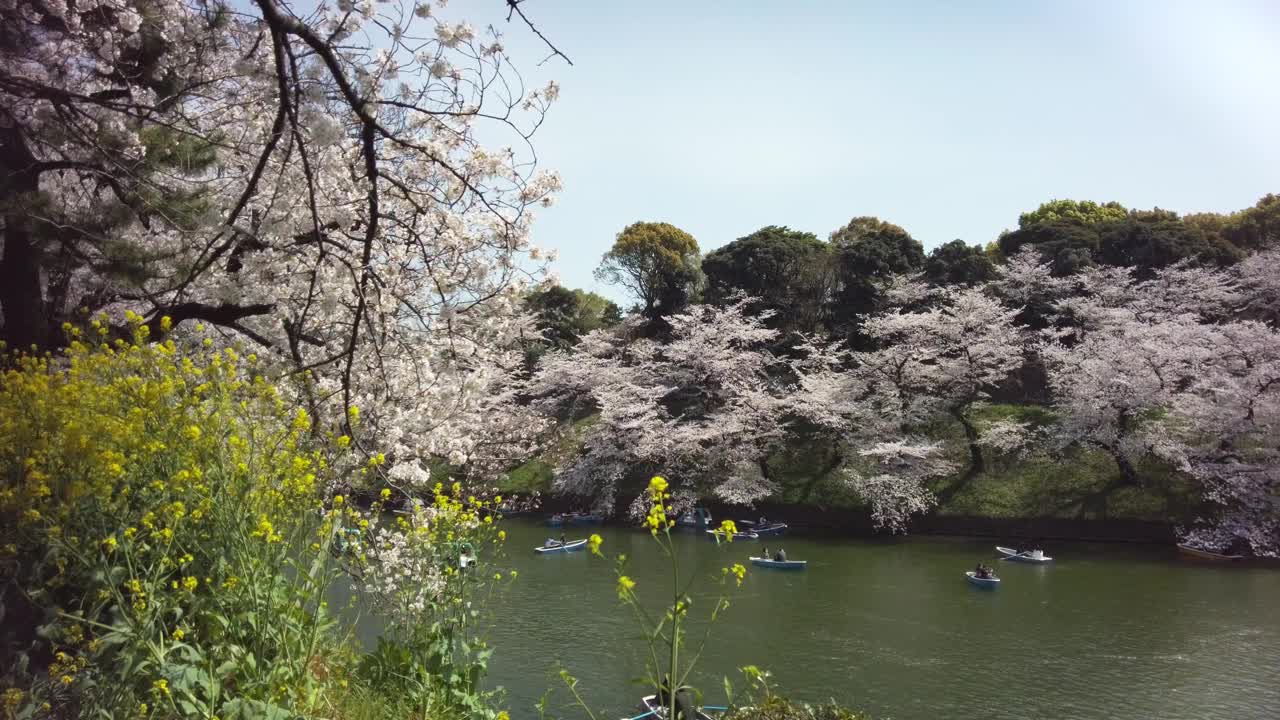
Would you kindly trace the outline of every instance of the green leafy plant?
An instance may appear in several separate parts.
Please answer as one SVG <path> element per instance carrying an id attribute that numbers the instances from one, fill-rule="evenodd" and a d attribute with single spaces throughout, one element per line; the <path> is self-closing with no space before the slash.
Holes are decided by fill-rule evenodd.
<path id="1" fill-rule="evenodd" d="M 650 480 L 647 491 L 650 507 L 645 523 L 656 544 L 670 561 L 670 601 L 658 612 L 651 611 L 636 594 L 637 583 L 626 573 L 627 559 L 623 554 L 615 559 L 616 588 L 619 600 L 633 612 L 647 647 L 647 655 L 644 681 L 666 705 L 667 717 L 676 718 L 677 697 L 683 690 L 699 694 L 687 685 L 708 641 L 715 622 L 730 605 L 729 589 L 740 587 L 746 575 L 746 568 L 740 564 L 724 567 L 715 581 L 722 590 L 708 612 L 708 620 L 700 637 L 693 641 L 688 637 L 688 616 L 693 603 L 691 592 L 695 577 L 682 576 L 679 561 L 671 531 L 675 524 L 666 480 L 659 475 Z M 561 679 L 579 706 L 594 720 L 596 716 L 578 689 L 578 681 L 566 670 L 561 670 Z M 717 542 L 731 542 L 737 529 L 732 521 L 725 521 L 716 531 Z M 588 540 L 592 554 L 601 555 L 602 537 L 593 534 Z M 726 682 L 726 687 L 732 703 L 731 687 Z"/>

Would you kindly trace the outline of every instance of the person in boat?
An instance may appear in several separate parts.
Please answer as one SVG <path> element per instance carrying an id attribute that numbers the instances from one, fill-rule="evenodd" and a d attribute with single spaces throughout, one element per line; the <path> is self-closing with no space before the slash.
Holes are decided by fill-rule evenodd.
<path id="1" fill-rule="evenodd" d="M 762 557 L 766 559 L 770 558 L 771 556 L 767 547 L 768 546 L 763 546 L 762 551 Z"/>
<path id="2" fill-rule="evenodd" d="M 696 701 L 693 689 L 687 686 L 679 686 L 675 692 L 675 720 L 696 720 L 697 716 Z M 665 674 L 660 685 L 658 698 L 661 706 L 665 708 L 671 706 L 670 674 Z"/>
<path id="3" fill-rule="evenodd" d="M 544 547 L 550 548 L 555 547 L 563 543 L 554 539 L 549 537 L 544 541 Z"/>
<path id="4" fill-rule="evenodd" d="M 787 559 L 786 554 L 784 549 L 779 549 L 774 558 L 775 561 L 781 562 L 785 562 Z"/>
<path id="5" fill-rule="evenodd" d="M 757 526 L 762 528 L 767 526 L 767 520 L 763 515 L 758 519 Z"/>
<path id="6" fill-rule="evenodd" d="M 975 569 L 975 577 L 979 579 L 990 579 L 993 575 L 992 569 L 979 562 Z"/>

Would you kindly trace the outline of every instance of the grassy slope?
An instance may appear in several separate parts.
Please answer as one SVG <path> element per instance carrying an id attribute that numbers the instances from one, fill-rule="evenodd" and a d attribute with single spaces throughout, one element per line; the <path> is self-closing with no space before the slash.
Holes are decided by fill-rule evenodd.
<path id="1" fill-rule="evenodd" d="M 938 481 L 932 489 L 949 496 L 936 511 L 941 515 L 1002 518 L 1034 518 L 1123 519 L 1180 522 L 1195 512 L 1195 495 L 1187 481 L 1169 469 L 1150 464 L 1140 467 L 1141 476 L 1150 480 L 1144 488 L 1116 487 L 1118 472 L 1110 457 L 1089 449 L 1074 449 L 1059 455 L 1036 454 L 1021 458 L 987 455 L 987 471 L 958 486 L 962 473 Z M 781 485 L 776 501 L 792 504 L 815 504 L 833 507 L 857 507 L 859 503 L 834 467 L 835 449 L 826 443 L 801 443 L 769 459 L 770 476 Z M 545 455 L 513 470 L 503 488 L 509 491 L 548 490 L 554 464 L 572 455 L 594 418 L 579 420 L 561 442 Z M 993 406 L 982 410 L 982 419 L 1015 418 L 1036 424 L 1049 420 L 1042 408 L 1014 406 Z M 962 469 L 967 467 L 968 455 L 958 423 L 934 428 L 935 437 L 945 438 L 950 456 Z"/>
<path id="2" fill-rule="evenodd" d="M 528 493 L 536 490 L 545 493 L 549 490 L 554 476 L 554 467 L 569 458 L 581 445 L 586 432 L 597 422 L 597 416 L 593 415 L 575 421 L 566 433 L 542 455 L 519 466 L 508 473 L 506 479 L 499 485 L 502 491 L 507 492 Z"/>

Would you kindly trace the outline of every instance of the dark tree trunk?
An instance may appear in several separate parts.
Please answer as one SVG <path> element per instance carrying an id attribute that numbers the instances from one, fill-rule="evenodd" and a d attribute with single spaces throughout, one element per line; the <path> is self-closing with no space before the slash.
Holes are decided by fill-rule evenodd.
<path id="1" fill-rule="evenodd" d="M 970 479 L 985 471 L 985 462 L 981 447 L 978 442 L 979 438 L 977 430 L 961 409 L 952 409 L 950 414 L 963 426 L 969 451 L 971 463 L 964 476 L 966 480 Z"/>
<path id="2" fill-rule="evenodd" d="M 1108 447 L 1107 451 L 1113 457 L 1124 480 L 1125 484 L 1137 486 L 1142 484 L 1137 471 L 1132 463 L 1119 449 L 1112 447 Z"/>
<path id="3" fill-rule="evenodd" d="M 0 335 L 10 349 L 28 349 L 33 345 L 44 347 L 50 339 L 49 322 L 42 284 L 40 253 L 32 228 L 32 220 L 24 208 L 38 190 L 39 176 L 35 160 L 18 128 L 0 128 L 0 200 L 3 204 L 3 247 L 0 259 L 0 308 L 3 312 L 4 323 Z"/>

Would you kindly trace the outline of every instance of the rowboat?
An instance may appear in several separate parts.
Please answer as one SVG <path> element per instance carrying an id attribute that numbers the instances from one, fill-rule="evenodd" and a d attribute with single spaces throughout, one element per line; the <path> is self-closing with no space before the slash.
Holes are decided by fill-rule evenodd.
<path id="1" fill-rule="evenodd" d="M 623 720 L 649 720 L 654 718 L 663 719 L 667 717 L 667 708 L 660 703 L 656 695 L 650 695 L 642 698 L 641 705 L 644 711 L 640 714 Z M 722 706 L 703 706 L 697 710 L 697 720 L 713 720 L 714 716 L 708 713 L 712 712 L 721 714 L 728 709 Z"/>
<path id="2" fill-rule="evenodd" d="M 732 540 L 756 540 L 760 536 L 753 532 L 739 532 L 732 533 Z M 704 531 L 716 540 L 726 539 L 726 533 L 717 529 L 708 529 Z"/>
<path id="3" fill-rule="evenodd" d="M 584 539 L 565 542 L 567 543 L 557 543 L 550 545 L 546 545 L 534 548 L 534 551 L 541 554 L 570 552 L 582 550 L 586 545 L 588 541 Z"/>
<path id="4" fill-rule="evenodd" d="M 1184 544 L 1178 544 L 1177 547 L 1179 551 L 1187 555 L 1200 559 L 1218 561 L 1233 561 L 1242 559 L 1243 555 L 1227 554 L 1219 553 L 1195 548 Z"/>
<path id="5" fill-rule="evenodd" d="M 713 521 L 711 513 L 704 508 L 698 507 L 677 517 L 676 525 L 680 527 L 691 528 L 705 528 L 711 525 Z"/>
<path id="6" fill-rule="evenodd" d="M 787 531 L 788 527 L 787 523 L 773 522 L 762 525 L 756 522 L 741 520 L 736 524 L 749 528 L 751 532 L 753 532 L 761 537 L 783 535 Z"/>
<path id="7" fill-rule="evenodd" d="M 965 574 L 969 582 L 974 585 L 986 589 L 994 589 L 1000 585 L 1000 579 L 995 577 L 989 578 L 979 578 L 974 571 L 967 571 Z"/>
<path id="8" fill-rule="evenodd" d="M 1054 558 L 1043 555 L 1042 551 L 1035 550 L 1029 551 L 1019 551 L 1013 548 L 996 546 L 996 550 L 1004 557 L 1001 559 L 1017 562 L 1040 564 L 1051 562 Z"/>
<path id="9" fill-rule="evenodd" d="M 807 561 L 801 560 L 776 560 L 768 558 L 754 556 L 749 558 L 751 563 L 758 566 L 787 570 L 804 570 L 807 566 Z"/>
<path id="10" fill-rule="evenodd" d="M 601 524 L 603 518 L 599 515 L 587 513 L 571 512 L 569 513 L 561 513 L 553 515 L 547 520 L 546 524 L 551 527 L 560 527 L 566 525 L 596 525 Z"/>

